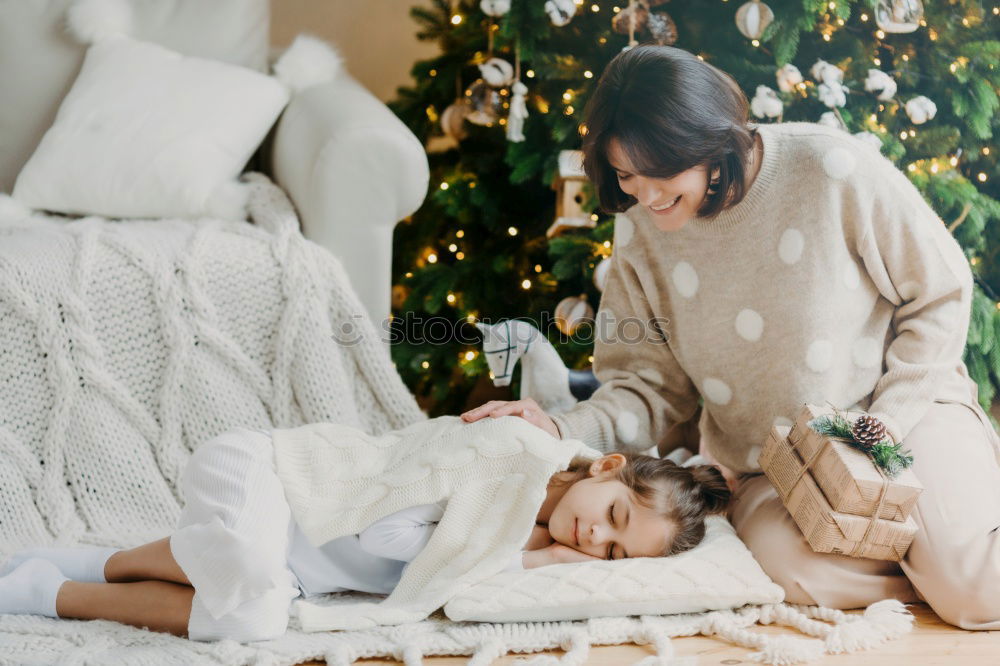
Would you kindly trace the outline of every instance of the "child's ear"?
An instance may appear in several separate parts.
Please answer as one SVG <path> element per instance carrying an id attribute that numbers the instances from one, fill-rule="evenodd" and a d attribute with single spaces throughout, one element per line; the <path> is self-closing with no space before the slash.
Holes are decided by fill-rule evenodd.
<path id="1" fill-rule="evenodd" d="M 611 453 L 597 459 L 590 465 L 590 473 L 592 477 L 603 473 L 615 472 L 625 464 L 626 460 L 622 454 L 616 453 Z"/>

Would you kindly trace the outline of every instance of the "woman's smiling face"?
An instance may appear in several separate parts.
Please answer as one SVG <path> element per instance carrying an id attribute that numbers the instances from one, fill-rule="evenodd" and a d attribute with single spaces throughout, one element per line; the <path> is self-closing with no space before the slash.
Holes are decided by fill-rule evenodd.
<path id="1" fill-rule="evenodd" d="M 676 231 L 682 228 L 696 213 L 703 203 L 709 183 L 708 170 L 703 166 L 694 167 L 669 178 L 653 178 L 637 174 L 617 139 L 612 138 L 608 143 L 607 157 L 612 169 L 616 171 L 619 186 L 623 192 L 636 198 L 639 204 L 645 207 L 657 227 L 663 231 Z"/>

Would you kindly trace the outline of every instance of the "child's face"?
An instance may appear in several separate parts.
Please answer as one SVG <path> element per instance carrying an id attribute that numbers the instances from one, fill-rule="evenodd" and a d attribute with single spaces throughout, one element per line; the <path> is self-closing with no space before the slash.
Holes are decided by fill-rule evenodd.
<path id="1" fill-rule="evenodd" d="M 615 478 L 615 472 L 625 459 L 619 454 L 611 454 L 599 459 L 591 465 L 589 477 L 575 483 L 568 488 L 553 510 L 548 523 L 549 532 L 556 541 L 590 555 L 606 559 L 620 559 L 626 557 L 661 557 L 673 539 L 675 525 L 651 509 L 636 502 L 630 489 Z"/>

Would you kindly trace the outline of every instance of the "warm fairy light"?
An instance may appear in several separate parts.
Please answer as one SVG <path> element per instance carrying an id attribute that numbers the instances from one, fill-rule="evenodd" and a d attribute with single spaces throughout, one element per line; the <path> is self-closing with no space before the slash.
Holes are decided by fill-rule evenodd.
<path id="1" fill-rule="evenodd" d="M 458 25 L 462 22 L 462 18 L 461 16 L 456 14 L 451 17 L 451 23 L 454 25 Z"/>
<path id="2" fill-rule="evenodd" d="M 591 10 L 596 13 L 600 11 L 600 6 L 596 4 L 595 4 L 591 6 Z"/>
<path id="3" fill-rule="evenodd" d="M 571 115 L 575 112 L 574 106 L 570 105 L 566 107 L 564 111 L 565 115 Z"/>
<path id="4" fill-rule="evenodd" d="M 612 9 L 613 13 L 620 13 L 621 9 L 621 8 L 617 6 L 613 6 Z"/>
<path id="5" fill-rule="evenodd" d="M 476 322 L 476 317 L 473 313 L 469 313 L 466 317 L 466 322 L 471 324 Z"/>
<path id="6" fill-rule="evenodd" d="M 431 77 L 435 77 L 437 74 L 437 70 L 435 69 L 431 69 L 429 73 L 429 74 Z"/>
<path id="7" fill-rule="evenodd" d="M 467 184 L 470 189 L 474 189 L 476 187 L 476 183 L 475 181 L 471 181 Z"/>
<path id="8" fill-rule="evenodd" d="M 949 161 L 952 167 L 953 166 L 957 166 L 958 162 L 958 158 L 953 156 L 954 157 L 951 157 Z"/>
<path id="9" fill-rule="evenodd" d="M 876 57 L 877 58 L 873 58 L 873 62 L 876 66 L 880 66 L 881 65 L 881 61 L 880 59 Z"/>
<path id="10" fill-rule="evenodd" d="M 915 130 L 911 129 L 909 131 L 909 135 L 911 138 L 915 136 L 916 133 Z"/>
<path id="11" fill-rule="evenodd" d="M 448 293 L 446 297 L 447 302 L 450 304 L 454 304 L 456 300 L 456 296 L 452 293 Z"/>
<path id="12" fill-rule="evenodd" d="M 603 246 L 603 247 L 608 248 L 612 247 L 610 241 L 604 241 Z"/>
<path id="13" fill-rule="evenodd" d="M 406 272 L 405 275 L 406 278 L 411 278 L 413 275 L 413 273 L 411 272 Z"/>
<path id="14" fill-rule="evenodd" d="M 456 259 L 461 260 L 465 258 L 465 253 L 460 251 L 456 253 Z"/>
<path id="15" fill-rule="evenodd" d="M 593 72 L 589 70 L 585 70 L 587 71 L 584 71 L 584 77 L 589 79 L 593 77 Z"/>
<path id="16" fill-rule="evenodd" d="M 967 27 L 971 26 L 970 25 L 968 18 L 963 18 L 962 20 L 962 24 Z"/>
<path id="17" fill-rule="evenodd" d="M 979 258 L 977 257 L 972 257 L 970 260 L 970 264 L 973 265 L 974 265 L 978 264 Z"/>
<path id="18" fill-rule="evenodd" d="M 537 101 L 537 106 L 540 112 L 544 114 L 549 112 L 549 105 L 547 101 L 539 97 Z"/>
<path id="19" fill-rule="evenodd" d="M 703 55 L 700 54 L 696 57 L 700 60 L 705 61 L 705 59 Z"/>
<path id="20" fill-rule="evenodd" d="M 990 148 L 988 147 L 984 147 L 982 150 L 983 155 L 989 155 L 990 153 Z"/>
<path id="21" fill-rule="evenodd" d="M 608 38 L 601 36 L 598 41 L 600 45 L 606 44 Z"/>
<path id="22" fill-rule="evenodd" d="M 912 172 L 916 170 L 916 164 L 912 163 L 909 165 L 908 166 L 908 170 Z"/>
<path id="23" fill-rule="evenodd" d="M 590 218 L 591 220 L 596 222 L 599 218 L 597 214 L 591 214 Z"/>
<path id="24" fill-rule="evenodd" d="M 578 133 L 582 136 L 586 136 L 588 133 L 588 129 L 585 123 L 581 123 L 578 127 Z"/>
<path id="25" fill-rule="evenodd" d="M 931 172 L 936 174 L 939 170 L 939 168 L 938 164 L 934 163 L 933 163 L 930 169 Z"/>
<path id="26" fill-rule="evenodd" d="M 829 1 L 828 6 L 830 10 L 835 10 L 836 8 L 836 3 L 834 2 L 830 2 Z"/>
<path id="27" fill-rule="evenodd" d="M 530 69 L 526 72 L 526 76 L 529 78 L 533 78 L 535 77 L 535 73 L 534 70 Z"/>
<path id="28" fill-rule="evenodd" d="M 846 25 L 843 19 L 839 18 L 837 20 L 837 24 L 840 26 Z"/>
<path id="29" fill-rule="evenodd" d="M 902 60 L 906 62 L 910 61 L 909 60 L 909 55 L 907 54 L 903 54 L 902 56 Z"/>
<path id="30" fill-rule="evenodd" d="M 877 118 L 876 114 L 871 114 L 869 118 L 871 122 L 875 123 L 876 121 L 877 123 Z"/>
<path id="31" fill-rule="evenodd" d="M 900 134 L 900 138 L 901 140 L 905 140 L 907 138 L 907 134 L 906 131 L 901 131 Z"/>
<path id="32" fill-rule="evenodd" d="M 451 252 L 456 252 L 457 250 L 457 245 L 453 243 L 449 245 L 448 248 Z"/>
<path id="33" fill-rule="evenodd" d="M 986 182 L 987 178 L 987 177 L 986 173 L 982 172 L 980 172 L 977 176 L 977 177 L 980 182 Z"/>
<path id="34" fill-rule="evenodd" d="M 425 369 L 428 369 L 430 364 L 429 363 L 428 361 L 424 361 L 421 363 L 421 367 Z"/>
<path id="35" fill-rule="evenodd" d="M 438 258 L 436 254 L 432 253 L 427 257 L 427 262 L 432 264 L 437 262 Z"/>
<path id="36" fill-rule="evenodd" d="M 459 238 L 463 238 L 465 234 L 464 230 L 461 230 L 461 229 L 456 232 L 456 237 Z"/>
<path id="37" fill-rule="evenodd" d="M 938 36 L 937 32 L 932 29 L 928 31 L 928 35 L 931 41 L 935 41 L 936 40 Z"/>
<path id="38" fill-rule="evenodd" d="M 591 363 L 593 363 L 594 359 L 594 357 L 595 356 L 591 355 L 588 357 L 588 361 Z"/>
<path id="39" fill-rule="evenodd" d="M 543 272 L 542 271 L 543 269 L 541 265 L 540 264 L 536 264 L 534 268 L 537 273 Z"/>
<path id="40" fill-rule="evenodd" d="M 1000 15 L 1000 6 L 995 6 L 992 11 L 994 15 Z"/>
<path id="41" fill-rule="evenodd" d="M 564 101 L 569 101 L 573 98 L 572 91 L 568 90 L 563 93 L 562 97 Z"/>
<path id="42" fill-rule="evenodd" d="M 475 351 L 467 351 L 465 355 L 465 359 L 468 361 L 474 360 L 475 359 L 477 355 Z"/>
<path id="43" fill-rule="evenodd" d="M 957 72 L 958 64 L 954 62 L 949 66 L 950 71 L 953 73 Z"/>
<path id="44" fill-rule="evenodd" d="M 521 282 L 521 287 L 526 290 L 530 289 L 531 285 L 531 281 L 527 279 L 526 279 Z"/>
<path id="45" fill-rule="evenodd" d="M 868 16 L 866 13 L 862 13 L 860 17 L 863 22 L 867 22 L 868 20 Z"/>
<path id="46" fill-rule="evenodd" d="M 878 108 L 879 108 L 879 111 L 884 111 L 885 108 L 883 104 L 880 104 Z"/>
<path id="47" fill-rule="evenodd" d="M 828 41 L 827 42 L 831 41 L 831 37 L 830 34 L 826 33 L 824 33 L 822 37 L 823 37 L 824 41 Z"/>
<path id="48" fill-rule="evenodd" d="M 875 34 L 878 39 L 883 39 L 885 38 L 885 34 L 882 30 L 878 30 Z"/>
<path id="49" fill-rule="evenodd" d="M 504 126 L 506 125 L 506 118 L 500 118 L 498 122 L 499 125 Z M 508 107 L 507 106 L 505 103 L 504 108 Z"/>
<path id="50" fill-rule="evenodd" d="M 442 182 L 440 185 L 440 189 L 442 190 L 446 190 L 450 187 L 449 186 L 447 182 Z"/>
<path id="51" fill-rule="evenodd" d="M 516 236 L 518 232 L 517 228 L 513 226 L 508 227 L 508 232 L 510 236 Z"/>
<path id="52" fill-rule="evenodd" d="M 755 47 L 759 47 L 760 43 L 759 40 L 755 39 L 750 43 Z"/>

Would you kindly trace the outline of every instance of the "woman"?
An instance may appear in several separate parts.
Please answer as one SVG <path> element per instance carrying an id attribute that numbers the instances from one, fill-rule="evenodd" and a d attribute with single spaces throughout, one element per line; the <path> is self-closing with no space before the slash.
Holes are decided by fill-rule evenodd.
<path id="1" fill-rule="evenodd" d="M 570 412 L 549 417 L 533 401 L 491 402 L 463 415 L 467 420 L 517 413 L 558 437 L 577 438 L 598 450 L 642 449 L 660 441 L 669 428 L 692 417 L 702 397 L 701 442 L 736 488 L 728 516 L 761 565 L 785 590 L 789 602 L 853 609 L 890 596 L 905 602 L 923 599 L 946 621 L 966 629 L 1000 630 L 1000 440 L 977 401 L 977 389 L 962 360 L 970 314 L 972 279 L 963 251 L 908 179 L 877 151 L 845 132 L 809 123 L 748 126 L 747 100 L 731 77 L 688 53 L 671 47 L 641 46 L 618 55 L 605 71 L 586 109 L 585 167 L 604 209 L 617 214 L 613 260 L 598 319 L 593 367 L 602 387 Z M 913 514 L 920 530 L 902 564 L 813 552 L 757 465 L 759 447 L 774 424 L 789 425 L 804 402 L 864 409 L 882 421 L 895 442 L 903 441 L 916 457 L 913 469 L 925 487 Z M 629 321 L 643 324 L 644 335 L 637 337 Z"/>

